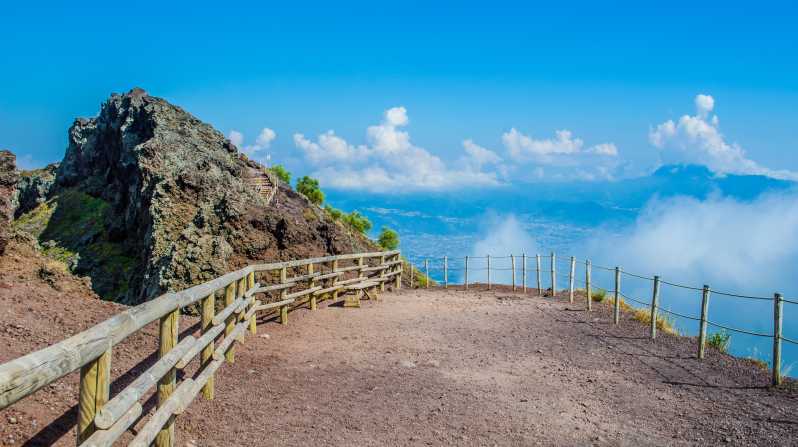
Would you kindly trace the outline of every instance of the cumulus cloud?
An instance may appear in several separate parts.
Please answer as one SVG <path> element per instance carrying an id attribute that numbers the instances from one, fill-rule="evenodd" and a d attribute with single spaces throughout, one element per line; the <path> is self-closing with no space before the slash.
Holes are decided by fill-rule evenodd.
<path id="1" fill-rule="evenodd" d="M 265 151 L 270 148 L 272 142 L 276 139 L 277 135 L 275 131 L 269 128 L 263 128 L 255 139 L 255 143 L 250 145 L 245 145 L 245 138 L 242 132 L 235 130 L 231 130 L 228 135 L 230 142 L 249 157 L 261 162 L 268 160 L 268 155 Z"/>
<path id="2" fill-rule="evenodd" d="M 649 130 L 649 142 L 659 150 L 664 163 L 688 163 L 705 165 L 715 172 L 722 174 L 764 175 L 776 178 L 798 180 L 798 174 L 787 170 L 773 170 L 762 166 L 747 156 L 745 150 L 736 143 L 729 143 L 719 129 L 719 117 L 714 113 L 715 101 L 712 96 L 700 94 L 695 97 L 696 116 L 684 115 L 676 121 L 668 120 Z"/>
<path id="3" fill-rule="evenodd" d="M 315 170 L 313 175 L 319 178 L 322 184 L 341 189 L 355 189 L 360 188 L 378 192 L 393 191 L 403 192 L 412 190 L 443 189 L 465 186 L 496 185 L 501 183 L 496 171 L 485 171 L 481 170 L 492 152 L 485 149 L 481 151 L 472 146 L 470 154 L 466 148 L 466 154 L 471 157 L 482 157 L 478 162 L 448 166 L 442 160 L 425 149 L 413 144 L 405 128 L 410 121 L 405 107 L 394 107 L 385 111 L 381 123 L 366 128 L 366 144 L 353 145 L 337 135 L 331 130 L 318 136 L 315 141 L 298 132 L 293 137 L 296 147 Z"/>
<path id="4" fill-rule="evenodd" d="M 501 163 L 504 160 L 494 152 L 475 143 L 470 139 L 465 139 L 462 144 L 467 156 L 466 160 L 478 166 L 487 165 L 493 165 Z"/>

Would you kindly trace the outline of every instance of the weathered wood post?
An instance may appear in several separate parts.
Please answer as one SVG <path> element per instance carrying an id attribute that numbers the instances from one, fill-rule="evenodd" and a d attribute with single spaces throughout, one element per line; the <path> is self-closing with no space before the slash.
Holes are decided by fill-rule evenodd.
<path id="1" fill-rule="evenodd" d="M 657 320 L 658 306 L 660 287 L 660 277 L 655 274 L 654 279 L 652 297 L 651 307 L 650 314 L 650 335 L 652 340 L 656 338 L 657 326 Z"/>
<path id="2" fill-rule="evenodd" d="M 280 307 L 280 323 L 284 325 L 288 324 L 288 305 L 284 305 Z M 280 271 L 280 283 L 283 284 L 287 282 L 287 268 L 283 267 Z M 287 289 L 283 288 L 280 292 L 280 301 L 285 300 L 287 293 Z"/>
<path id="3" fill-rule="evenodd" d="M 252 316 L 250 317 L 249 324 L 249 332 L 254 335 L 257 333 L 256 313 L 253 312 Z M 255 272 L 250 272 L 247 276 L 247 282 L 246 280 L 247 285 L 246 290 L 249 291 L 255 287 Z M 255 303 L 254 300 L 250 309 L 254 308 Z"/>
<path id="4" fill-rule="evenodd" d="M 708 308 L 710 293 L 709 285 L 704 285 L 702 292 L 702 302 L 700 324 L 699 343 L 698 358 L 703 359 L 705 355 L 705 349 L 707 330 Z"/>
<path id="5" fill-rule="evenodd" d="M 487 278 L 488 290 L 492 289 L 491 288 L 491 256 L 487 254 Z"/>
<path id="6" fill-rule="evenodd" d="M 444 264 L 444 288 L 448 288 L 448 256 L 444 256 L 443 260 Z"/>
<path id="7" fill-rule="evenodd" d="M 385 270 L 384 268 L 380 270 L 380 278 L 384 280 L 380 280 L 380 291 L 383 292 L 385 291 L 385 285 L 386 281 L 384 281 L 386 274 Z M 385 256 L 384 255 L 380 257 L 380 266 L 384 267 L 386 260 Z"/>
<path id="8" fill-rule="evenodd" d="M 214 327 L 212 321 L 215 314 L 215 291 L 202 300 L 201 321 L 201 326 L 203 335 Z M 213 353 L 215 349 L 215 344 L 212 339 L 203 349 L 201 355 L 201 364 L 204 368 L 213 361 Z M 203 397 L 208 400 L 213 400 L 214 396 L 214 385 L 215 381 L 213 373 L 204 386 L 202 390 Z M 256 317 L 253 314 L 253 319 Z"/>
<path id="9" fill-rule="evenodd" d="M 575 273 L 576 261 L 574 256 L 571 256 L 570 262 L 569 285 L 569 302 L 572 304 L 574 301 L 574 293 Z"/>
<path id="10" fill-rule="evenodd" d="M 338 260 L 336 259 L 334 260 L 333 260 L 331 265 L 331 269 L 333 273 L 338 271 Z M 332 299 L 333 301 L 337 300 L 339 291 L 335 290 L 332 295 Z M 337 282 L 339 280 L 337 279 L 333 279 L 333 283 Z"/>
<path id="11" fill-rule="evenodd" d="M 178 341 L 180 309 L 176 309 L 160 319 L 159 330 L 159 358 L 163 358 L 176 346 Z M 162 407 L 173 393 L 176 386 L 176 370 L 173 366 L 159 381 L 157 389 L 158 408 Z M 154 443 L 156 447 L 169 447 L 173 446 L 175 441 L 174 426 L 175 417 L 173 414 L 159 432 Z"/>
<path id="12" fill-rule="evenodd" d="M 614 315 L 613 319 L 615 325 L 619 324 L 620 312 L 620 292 L 621 280 L 620 269 L 617 265 L 615 268 L 615 279 L 614 302 Z"/>
<path id="13" fill-rule="evenodd" d="M 542 296 L 541 270 L 541 259 L 540 254 L 536 254 L 536 272 L 537 288 L 537 292 L 539 297 Z"/>
<path id="14" fill-rule="evenodd" d="M 108 349 L 96 359 L 81 368 L 80 373 L 78 418 L 77 429 L 77 444 L 79 445 L 91 436 L 97 430 L 94 422 L 95 416 L 108 401 L 110 397 L 110 391 L 111 377 L 110 373 L 112 350 L 109 342 Z"/>
<path id="15" fill-rule="evenodd" d="M 425 267 L 425 273 L 426 279 L 425 284 L 425 288 L 429 288 L 430 282 L 429 270 L 428 259 L 425 259 L 424 263 Z"/>
<path id="16" fill-rule="evenodd" d="M 526 293 L 527 285 L 527 258 L 525 253 L 526 252 L 522 253 L 522 289 L 523 293 Z"/>
<path id="17" fill-rule="evenodd" d="M 394 287 L 398 290 L 401 289 L 401 282 L 403 271 L 403 263 L 401 263 L 401 257 L 399 253 L 395 255 L 395 260 L 400 262 L 400 263 L 395 265 L 395 271 L 398 272 L 395 276 L 395 283 Z"/>
<path id="18" fill-rule="evenodd" d="M 467 255 L 465 258 L 464 281 L 464 286 L 467 291 L 468 289 L 468 278 L 469 262 L 469 258 Z"/>
<path id="19" fill-rule="evenodd" d="M 592 310 L 592 303 L 591 280 L 591 264 L 590 260 L 585 260 L 585 274 L 586 292 L 586 296 L 587 310 L 590 311 Z"/>
<path id="20" fill-rule="evenodd" d="M 553 252 L 551 252 L 550 264 L 551 268 L 550 267 L 551 279 L 552 297 L 556 297 L 556 254 Z"/>
<path id="21" fill-rule="evenodd" d="M 515 257 L 512 253 L 510 256 L 511 260 L 511 264 L 512 276 L 511 274 L 512 280 L 512 290 L 516 292 L 516 272 Z"/>
<path id="22" fill-rule="evenodd" d="M 311 292 L 310 297 L 310 310 L 317 310 L 318 308 L 317 296 Z M 307 266 L 307 275 L 313 275 L 315 267 L 313 263 L 309 263 Z M 309 288 L 313 288 L 316 285 L 314 277 L 311 276 L 309 280 Z M 362 267 L 362 258 L 360 258 L 360 264 Z M 359 276 L 362 276 L 362 271 L 361 269 Z"/>
<path id="23" fill-rule="evenodd" d="M 408 261 L 408 265 L 410 270 L 410 288 L 413 289 L 414 287 L 414 271 L 415 269 L 413 264 L 409 262 Z"/>
<path id="24" fill-rule="evenodd" d="M 226 286 L 225 291 L 225 307 L 229 306 L 234 302 L 235 298 L 235 289 L 236 287 L 234 281 Z M 226 338 L 228 336 L 233 332 L 234 328 L 234 315 L 230 315 L 226 320 L 224 333 Z M 229 349 L 225 354 L 226 361 L 229 363 L 234 363 L 234 353 L 232 349 Z"/>
<path id="25" fill-rule="evenodd" d="M 775 387 L 782 383 L 781 368 L 781 361 L 782 329 L 782 313 L 783 299 L 781 293 L 774 293 L 774 326 L 773 349 L 773 361 L 772 374 L 773 372 L 772 382 Z"/>

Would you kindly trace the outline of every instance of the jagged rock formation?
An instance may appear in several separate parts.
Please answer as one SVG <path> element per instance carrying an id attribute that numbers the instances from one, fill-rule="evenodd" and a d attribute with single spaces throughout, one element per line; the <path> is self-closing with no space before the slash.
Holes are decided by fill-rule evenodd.
<path id="1" fill-rule="evenodd" d="M 59 164 L 55 163 L 42 168 L 28 171 L 21 171 L 17 185 L 17 190 L 14 201 L 15 205 L 15 217 L 18 217 L 32 210 L 46 201 L 49 197 L 55 181 L 55 173 Z"/>
<path id="2" fill-rule="evenodd" d="M 3 149 L 0 153 L 0 256 L 4 253 L 10 237 L 11 226 L 11 222 L 14 213 L 13 200 L 15 193 L 18 176 L 16 169 L 16 157 L 9 151 Z"/>
<path id="3" fill-rule="evenodd" d="M 137 88 L 125 95 L 115 94 L 102 105 L 99 115 L 91 119 L 78 118 L 69 131 L 69 144 L 64 159 L 57 169 L 54 188 L 49 199 L 19 218 L 17 225 L 36 235 L 45 250 L 69 263 L 75 273 L 91 277 L 94 290 L 104 298 L 129 303 L 138 303 L 170 290 L 177 290 L 215 277 L 255 260 L 275 260 L 376 249 L 368 239 L 331 220 L 323 211 L 284 185 L 280 187 L 273 202 L 267 205 L 261 195 L 246 182 L 249 172 L 264 168 L 245 157 L 219 132 L 178 107 Z"/>

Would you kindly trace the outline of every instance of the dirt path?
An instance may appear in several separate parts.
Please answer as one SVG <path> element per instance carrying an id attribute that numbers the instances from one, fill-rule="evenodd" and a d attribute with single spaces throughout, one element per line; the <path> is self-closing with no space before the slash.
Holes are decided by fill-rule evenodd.
<path id="1" fill-rule="evenodd" d="M 508 292 L 422 291 L 405 290 L 385 295 L 383 302 L 368 302 L 359 310 L 331 307 L 314 312 L 303 310 L 292 313 L 289 326 L 267 323 L 239 349 L 235 366 L 223 368 L 217 383 L 217 401 L 196 401 L 178 421 L 180 445 L 611 445 L 794 445 L 798 440 L 798 400 L 795 392 L 768 389 L 768 374 L 750 363 L 711 351 L 704 362 L 694 359 L 695 340 L 663 336 L 654 343 L 646 339 L 646 328 L 625 316 L 619 327 L 613 327 L 607 307 L 601 305 L 589 315 L 562 299 L 538 298 Z"/>

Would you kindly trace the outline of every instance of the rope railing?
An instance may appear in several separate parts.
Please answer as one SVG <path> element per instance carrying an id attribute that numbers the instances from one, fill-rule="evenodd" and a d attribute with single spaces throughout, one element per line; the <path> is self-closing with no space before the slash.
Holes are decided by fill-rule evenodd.
<path id="1" fill-rule="evenodd" d="M 419 271 L 442 272 L 442 287 L 450 286 L 449 272 L 458 272 L 463 285 L 467 290 L 469 285 L 469 272 L 487 272 L 487 283 L 489 290 L 494 283 L 493 272 L 499 272 L 505 275 L 508 271 L 512 273 L 510 286 L 515 290 L 519 287 L 534 290 L 540 295 L 545 290 L 557 291 L 557 281 L 563 281 L 567 286 L 569 300 L 573 303 L 576 286 L 585 290 L 587 311 L 592 310 L 592 292 L 600 290 L 619 299 L 613 299 L 615 324 L 619 323 L 620 298 L 647 308 L 650 312 L 650 333 L 652 339 L 656 338 L 657 324 L 657 313 L 662 313 L 692 321 L 699 322 L 698 357 L 703 359 L 707 342 L 707 327 L 711 326 L 724 330 L 773 340 L 773 384 L 781 384 L 781 340 L 798 346 L 798 341 L 785 337 L 782 328 L 782 303 L 798 305 L 798 300 L 785 299 L 779 294 L 769 297 L 712 290 L 708 286 L 698 287 L 666 280 L 658 276 L 651 276 L 630 272 L 620 268 L 594 264 L 588 259 L 579 259 L 575 257 L 558 256 L 553 250 L 549 255 L 512 254 L 508 256 L 420 257 Z M 717 295 L 721 297 L 759 301 L 774 302 L 773 333 L 767 333 L 735 327 L 708 319 L 710 295 Z M 665 308 L 658 303 L 661 286 L 666 286 L 693 292 L 700 292 L 700 316 L 696 317 Z M 652 299 L 647 301 L 626 295 L 619 289 L 623 277 L 634 278 L 652 283 Z M 593 270 L 615 273 L 615 287 L 602 289 L 590 278 Z M 491 264 L 496 260 L 510 259 L 511 266 Z M 463 262 L 462 267 L 451 267 L 453 262 Z M 468 262 L 476 259 L 480 260 L 480 267 Z M 577 264 L 585 276 L 576 275 Z M 432 259 L 442 261 L 437 265 L 429 265 Z"/>
<path id="2" fill-rule="evenodd" d="M 80 370 L 79 399 L 77 415 L 77 445 L 82 446 L 110 446 L 144 415 L 142 399 L 157 385 L 157 408 L 136 431 L 130 446 L 174 446 L 174 419 L 200 394 L 211 400 L 214 394 L 214 375 L 223 364 L 234 362 L 236 344 L 243 342 L 246 333 L 256 334 L 258 316 L 275 315 L 282 324 L 287 324 L 289 311 L 306 306 L 315 311 L 320 301 L 344 299 L 344 307 L 360 307 L 361 298 L 378 299 L 377 291 L 384 291 L 387 284 L 400 289 L 403 266 L 399 250 L 341 255 L 248 266 L 205 283 L 176 293 L 171 292 L 126 310 L 107 320 L 55 344 L 0 365 L 0 409 L 8 407 L 64 376 Z M 134 371 L 139 375 L 115 396 L 111 396 L 111 363 L 114 346 L 153 322 L 160 322 L 158 360 L 145 371 Z M 181 309 L 198 304 L 201 310 L 200 336 L 187 335 L 178 340 Z M 199 357 L 199 371 L 193 378 L 177 374 Z M 224 297 L 224 307 L 217 313 L 216 296 Z M 339 265 L 351 261 L 351 266 Z"/>

